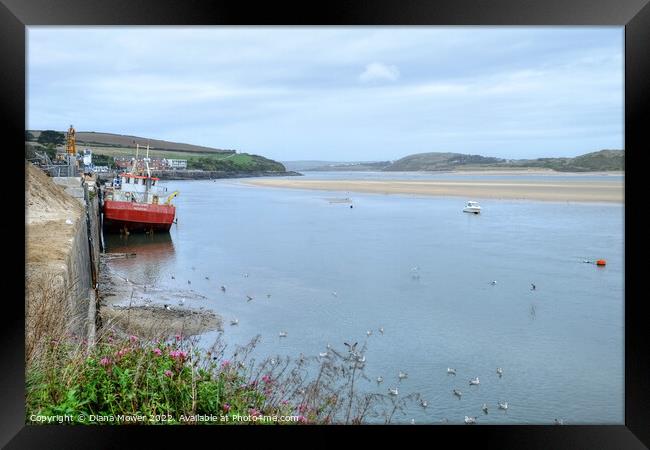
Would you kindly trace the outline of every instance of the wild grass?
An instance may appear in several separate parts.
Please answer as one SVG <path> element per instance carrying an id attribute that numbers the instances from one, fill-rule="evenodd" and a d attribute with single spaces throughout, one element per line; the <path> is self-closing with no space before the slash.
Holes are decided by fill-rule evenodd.
<path id="1" fill-rule="evenodd" d="M 31 275 L 26 281 L 25 314 L 25 362 L 27 367 L 37 363 L 47 351 L 52 340 L 59 339 L 70 334 L 72 330 L 76 330 L 81 324 L 70 318 L 74 317 L 72 307 L 66 295 L 65 281 L 62 275 L 46 272 Z"/>
<path id="2" fill-rule="evenodd" d="M 71 415 L 74 423 L 89 423 L 77 417 L 106 416 L 142 416 L 148 419 L 143 423 L 187 423 L 187 417 L 209 416 L 211 424 L 256 423 L 314 424 L 334 424 L 391 423 L 396 412 L 418 398 L 417 394 L 397 397 L 376 393 L 359 392 L 357 388 L 360 379 L 364 377 L 365 347 L 357 351 L 329 349 L 326 357 L 269 357 L 257 364 L 252 355 L 260 337 L 226 355 L 226 345 L 220 337 L 209 349 L 198 347 L 198 339 L 177 335 L 170 338 L 146 339 L 135 336 L 119 337 L 115 329 L 103 332 L 95 346 L 90 346 L 78 339 L 50 340 L 39 364 L 34 365 L 27 371 L 27 418 L 33 415 Z"/>

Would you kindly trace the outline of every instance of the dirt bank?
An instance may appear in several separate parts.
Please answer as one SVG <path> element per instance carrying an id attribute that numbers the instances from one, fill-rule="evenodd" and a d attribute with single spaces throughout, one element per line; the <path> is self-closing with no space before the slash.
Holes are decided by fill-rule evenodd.
<path id="1" fill-rule="evenodd" d="M 68 194 L 41 170 L 25 162 L 25 254 L 26 258 L 25 267 L 26 350 L 25 355 L 27 364 L 38 358 L 49 339 L 58 339 L 69 333 L 85 334 L 89 329 L 89 292 L 91 285 L 87 229 L 84 209 L 80 202 Z"/>

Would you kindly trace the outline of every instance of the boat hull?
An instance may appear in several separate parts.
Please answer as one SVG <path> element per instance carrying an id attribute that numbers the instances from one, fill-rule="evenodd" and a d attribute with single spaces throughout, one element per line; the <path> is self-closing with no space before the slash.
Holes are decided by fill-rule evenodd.
<path id="1" fill-rule="evenodd" d="M 470 213 L 478 214 L 480 213 L 480 209 L 472 208 L 467 208 L 463 209 L 463 212 Z"/>
<path id="2" fill-rule="evenodd" d="M 139 203 L 108 200 L 104 202 L 103 213 L 103 230 L 110 233 L 131 232 L 169 231 L 175 218 L 175 206 L 171 205 L 139 204 Z"/>

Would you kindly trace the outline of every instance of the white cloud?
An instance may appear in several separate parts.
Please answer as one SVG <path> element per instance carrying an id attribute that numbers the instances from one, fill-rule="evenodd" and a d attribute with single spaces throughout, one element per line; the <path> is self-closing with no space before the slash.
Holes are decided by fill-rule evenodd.
<path id="1" fill-rule="evenodd" d="M 399 69 L 393 65 L 390 66 L 380 63 L 375 62 L 367 65 L 364 72 L 359 75 L 359 80 L 362 82 L 383 81 L 381 80 L 395 81 L 399 78 L 400 74 Z"/>

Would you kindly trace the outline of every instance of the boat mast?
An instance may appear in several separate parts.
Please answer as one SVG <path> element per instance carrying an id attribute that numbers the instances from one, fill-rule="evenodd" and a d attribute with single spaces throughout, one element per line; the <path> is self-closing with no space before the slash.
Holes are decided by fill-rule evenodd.
<path id="1" fill-rule="evenodd" d="M 139 149 L 139 144 L 136 143 L 136 157 L 135 157 L 131 171 L 132 175 L 136 175 L 137 169 L 137 165 Z"/>

